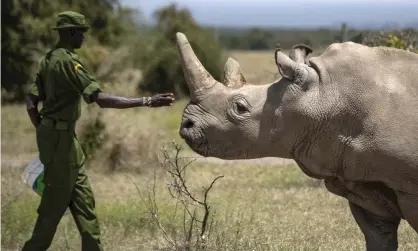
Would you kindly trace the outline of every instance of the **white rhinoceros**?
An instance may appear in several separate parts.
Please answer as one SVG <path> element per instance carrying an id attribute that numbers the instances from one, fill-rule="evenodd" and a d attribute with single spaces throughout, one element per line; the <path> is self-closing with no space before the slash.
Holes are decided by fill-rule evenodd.
<path id="1" fill-rule="evenodd" d="M 223 85 L 215 80 L 204 68 L 194 53 L 185 35 L 177 32 L 177 39 L 183 70 L 191 95 L 191 101 L 184 110 L 180 131 L 180 135 L 193 150 L 200 155 L 216 157 L 222 159 L 244 159 L 268 157 L 292 158 L 308 176 L 324 180 L 327 189 L 332 193 L 347 199 L 351 212 L 365 237 L 367 250 L 398 250 L 397 231 L 401 219 L 405 219 L 414 230 L 418 232 L 418 54 L 388 47 L 369 47 L 350 42 L 333 44 L 320 56 L 310 58 L 307 64 L 306 56 L 312 51 L 303 46 L 295 46 L 289 57 L 276 48 L 275 55 L 276 63 L 282 77 L 273 83 L 262 85 L 247 85 L 237 61 L 230 58 L 226 61 Z"/>

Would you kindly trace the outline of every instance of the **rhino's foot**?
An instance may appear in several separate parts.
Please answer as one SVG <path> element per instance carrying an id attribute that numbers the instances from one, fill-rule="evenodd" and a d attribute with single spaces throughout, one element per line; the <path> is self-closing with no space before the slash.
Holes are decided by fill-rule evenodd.
<path id="1" fill-rule="evenodd" d="M 391 218 L 378 216 L 350 202 L 349 201 L 349 205 L 353 216 L 359 226 L 365 237 L 367 251 L 393 251 L 397 250 L 398 246 L 397 234 L 398 228 L 400 222 L 400 218 L 395 217 Z"/>

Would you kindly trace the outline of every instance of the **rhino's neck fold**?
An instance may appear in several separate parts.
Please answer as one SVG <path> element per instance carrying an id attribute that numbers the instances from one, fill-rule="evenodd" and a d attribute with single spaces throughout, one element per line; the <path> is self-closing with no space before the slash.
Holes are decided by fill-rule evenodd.
<path id="1" fill-rule="evenodd" d="M 309 89 L 305 91 L 299 90 L 297 100 L 284 109 L 281 115 L 283 127 L 292 128 L 284 134 L 277 134 L 279 138 L 274 148 L 281 149 L 280 153 L 283 156 L 276 156 L 294 159 L 308 176 L 321 179 L 328 177 L 335 177 L 338 175 L 343 147 L 342 143 L 338 136 L 341 132 L 336 131 L 333 125 L 334 121 L 338 121 L 339 108 L 336 104 L 338 97 L 333 89 L 319 83 L 312 83 Z"/>

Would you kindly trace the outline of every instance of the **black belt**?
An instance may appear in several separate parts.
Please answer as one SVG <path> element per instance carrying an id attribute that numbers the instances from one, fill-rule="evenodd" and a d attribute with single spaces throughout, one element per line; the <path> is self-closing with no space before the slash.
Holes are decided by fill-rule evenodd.
<path id="1" fill-rule="evenodd" d="M 74 127 L 75 123 L 76 122 L 69 121 L 57 120 L 47 117 L 43 116 L 41 120 L 41 124 L 47 127 L 51 127 L 55 129 L 64 131 L 68 131 Z"/>

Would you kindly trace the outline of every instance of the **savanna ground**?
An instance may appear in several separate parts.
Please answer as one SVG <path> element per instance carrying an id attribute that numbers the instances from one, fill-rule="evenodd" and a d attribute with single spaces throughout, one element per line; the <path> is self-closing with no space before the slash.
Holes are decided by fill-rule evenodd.
<path id="1" fill-rule="evenodd" d="M 345 200 L 329 193 L 316 181 L 304 175 L 293 162 L 275 161 L 216 162 L 199 159 L 188 168 L 187 177 L 190 190 L 207 187 L 214 178 L 220 175 L 225 175 L 215 183 L 208 196 L 214 220 L 208 236 L 208 250 L 364 250 L 363 236 L 352 218 Z M 161 224 L 173 240 L 183 238 L 182 210 L 177 211 L 176 217 L 171 217 L 176 211 L 175 201 L 168 192 L 167 185 L 170 181 L 164 174 L 156 158 L 161 147 L 172 140 L 184 146 L 183 156 L 194 156 L 178 137 L 178 128 L 186 101 L 180 100 L 173 107 L 156 109 L 139 108 L 121 111 L 117 110 L 103 110 L 102 115 L 110 138 L 96 154 L 87 167 L 96 197 L 97 211 L 100 219 L 105 250 L 166 250 L 170 247 L 161 230 L 152 219 L 146 203 L 140 197 L 148 191 L 156 173 L 155 199 Z M 21 175 L 25 166 L 36 154 L 34 131 L 27 117 L 24 105 L 2 106 L 2 166 L 1 185 L 2 215 L 1 224 L 2 250 L 19 250 L 30 235 L 34 225 L 39 197 L 22 182 Z M 240 62 L 248 82 L 255 83 L 267 83 L 278 77 L 271 52 L 232 52 L 232 56 Z M 71 215 L 66 215 L 62 219 L 50 250 L 80 250 L 80 239 Z M 399 238 L 399 250 L 418 250 L 418 236 L 406 223 L 401 222 Z M 105 88 L 110 92 L 131 96 L 134 86 L 116 84 Z M 79 128 L 99 112 L 96 106 L 88 110 L 84 109 Z"/>

